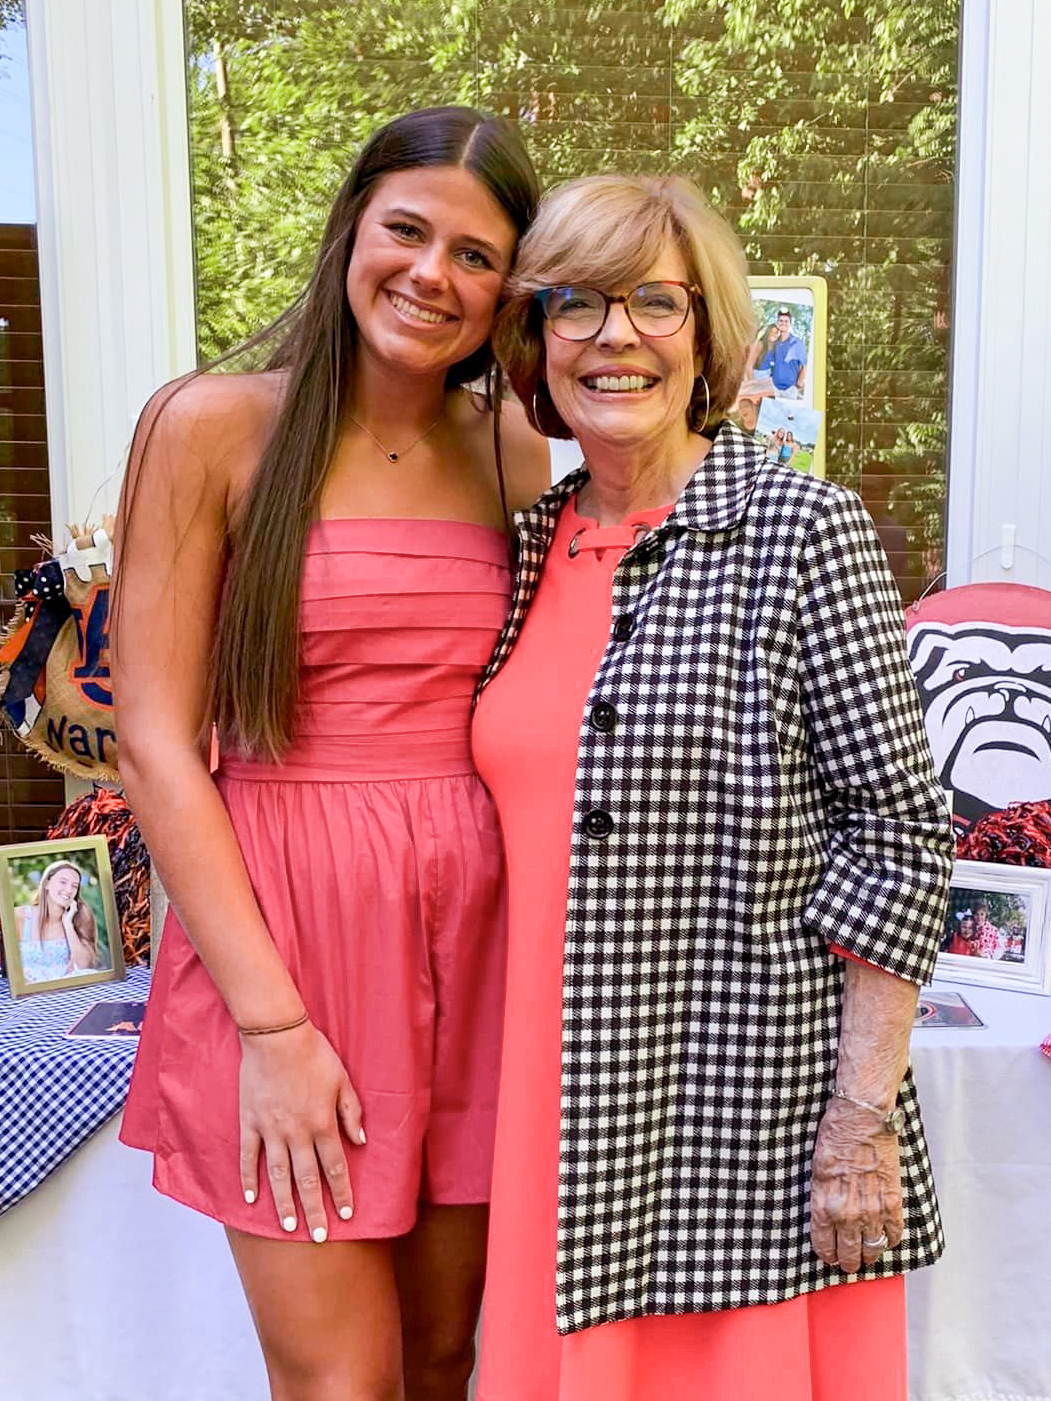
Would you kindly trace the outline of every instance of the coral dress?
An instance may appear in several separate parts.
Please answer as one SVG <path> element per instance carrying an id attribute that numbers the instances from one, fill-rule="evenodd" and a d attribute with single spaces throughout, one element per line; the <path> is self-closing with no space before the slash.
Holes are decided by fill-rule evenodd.
<path id="1" fill-rule="evenodd" d="M 502 849 L 493 805 L 474 771 L 468 740 L 472 693 L 506 615 L 510 580 L 506 537 L 489 527 L 449 521 L 361 519 L 322 521 L 310 531 L 304 563 L 301 697 L 293 746 L 279 766 L 223 756 L 216 778 L 268 928 L 313 1019 L 339 1053 L 362 1102 L 367 1146 L 345 1145 L 356 1207 L 352 1221 L 342 1222 L 327 1197 L 330 1239 L 390 1237 L 412 1229 L 419 1198 L 446 1204 L 485 1203 L 489 1195 L 505 966 L 505 915 Z M 302 1212 L 294 1236 L 281 1231 L 264 1172 L 256 1205 L 245 1205 L 239 1181 L 238 1035 L 225 1005 L 172 911 L 165 929 L 121 1135 L 126 1144 L 152 1150 L 157 1189 L 241 1231 L 283 1239 L 308 1238 Z"/>
<path id="2" fill-rule="evenodd" d="M 780 1303 L 699 1315 L 647 1316 L 559 1336 L 555 1323 L 555 1258 L 558 1180 L 562 959 L 578 737 L 585 703 L 610 634 L 613 572 L 635 537 L 633 524 L 657 526 L 671 507 L 643 513 L 605 531 L 577 514 L 572 500 L 564 508 L 531 608 L 511 657 L 481 697 L 473 726 L 475 761 L 497 804 L 505 839 L 509 877 L 508 986 L 478 1401 L 847 1401 L 904 1401 L 906 1393 L 904 1281 L 900 1276 L 837 1286 Z M 567 552 L 576 534 L 576 554 Z"/>

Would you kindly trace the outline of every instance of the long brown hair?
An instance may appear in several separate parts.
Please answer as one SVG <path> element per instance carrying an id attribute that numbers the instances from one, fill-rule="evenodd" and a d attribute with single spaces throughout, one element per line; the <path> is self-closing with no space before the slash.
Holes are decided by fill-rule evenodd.
<path id="1" fill-rule="evenodd" d="M 223 746 L 277 760 L 290 743 L 298 686 L 301 573 L 307 533 L 314 520 L 342 422 L 353 366 L 356 328 L 344 288 L 359 218 L 378 181 L 388 173 L 432 166 L 459 166 L 476 176 L 507 214 L 519 237 L 528 226 L 540 197 L 537 177 L 520 136 L 510 123 L 466 107 L 446 106 L 405 114 L 371 136 L 334 200 L 311 278 L 297 300 L 270 326 L 196 373 L 200 373 L 264 344 L 273 347 L 260 368 L 285 371 L 286 385 L 275 421 L 248 490 L 230 527 L 230 557 L 220 608 L 213 659 L 210 711 Z M 445 385 L 451 389 L 484 379 L 488 404 L 500 404 L 490 341 L 448 370 Z M 135 495 L 134 482 L 122 505 L 120 531 L 125 536 Z"/>
<path id="2" fill-rule="evenodd" d="M 52 878 L 61 869 L 70 869 L 76 873 L 79 881 L 77 896 L 83 883 L 83 875 L 79 868 L 72 862 L 60 859 L 50 864 L 42 874 L 40 881 L 30 903 L 39 909 L 37 936 L 42 939 L 44 927 L 48 917 L 47 900 L 48 889 Z M 91 945 L 97 961 L 98 951 L 97 929 L 94 916 L 89 906 L 82 900 L 78 898 L 72 924 L 80 938 Z"/>

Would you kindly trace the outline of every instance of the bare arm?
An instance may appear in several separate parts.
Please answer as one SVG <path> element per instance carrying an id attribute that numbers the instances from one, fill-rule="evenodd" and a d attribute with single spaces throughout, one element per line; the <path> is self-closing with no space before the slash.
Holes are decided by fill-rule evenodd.
<path id="1" fill-rule="evenodd" d="M 122 780 L 166 889 L 198 953 L 239 1026 L 268 1025 L 296 1019 L 305 1009 L 262 920 L 229 819 L 209 773 L 201 740 L 209 685 L 208 671 L 224 563 L 230 469 L 227 460 L 235 444 L 211 385 L 198 380 L 172 397 L 170 388 L 154 397 L 139 432 L 125 490 L 138 483 L 132 524 L 117 546 L 121 597 L 111 623 L 111 657 Z M 154 428 L 145 461 L 140 455 L 148 427 Z"/>
<path id="2" fill-rule="evenodd" d="M 239 1028 L 280 1026 L 303 1017 L 304 1003 L 265 926 L 227 811 L 208 772 L 204 741 L 210 663 L 225 559 L 229 504 L 259 454 L 264 416 L 258 387 L 242 378 L 204 376 L 173 395 L 170 387 L 154 396 L 138 432 L 125 490 L 137 489 L 131 523 L 118 543 L 119 598 L 111 624 L 112 668 L 122 781 L 157 868 L 181 923 Z M 268 1172 L 282 1222 L 294 1224 L 293 1174 L 311 1231 L 326 1227 L 317 1163 L 321 1160 L 337 1209 L 350 1212 L 350 1189 L 336 1114 L 351 1141 L 360 1142 L 360 1105 L 340 1062 L 323 1036 L 309 1022 L 287 1033 L 243 1039 L 240 1095 L 243 1187 L 252 1201 L 256 1195 L 259 1148 L 265 1146 Z"/>
<path id="3" fill-rule="evenodd" d="M 869 1249 L 863 1242 L 878 1242 L 884 1233 L 891 1249 L 900 1242 L 902 1231 L 902 1200 L 897 1136 L 884 1128 L 878 1114 L 841 1099 L 831 1099 L 819 1127 L 812 1168 L 811 1199 L 811 1233 L 815 1252 L 829 1264 L 838 1264 L 848 1275 L 877 1259 L 885 1246 Z M 846 967 L 836 1089 L 887 1111 L 894 1106 L 908 1063 L 908 1045 L 918 994 L 918 985 L 870 965 L 849 960 Z"/>

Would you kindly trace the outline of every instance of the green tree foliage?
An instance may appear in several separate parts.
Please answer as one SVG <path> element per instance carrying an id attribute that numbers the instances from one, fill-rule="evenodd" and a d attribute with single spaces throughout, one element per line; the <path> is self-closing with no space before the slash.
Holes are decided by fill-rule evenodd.
<path id="1" fill-rule="evenodd" d="M 187 0 L 200 350 L 206 357 L 228 348 L 289 304 L 308 273 L 332 195 L 370 131 L 409 107 L 463 101 L 506 114 L 521 124 L 545 183 L 606 169 L 689 173 L 737 226 L 755 273 L 818 273 L 829 281 L 830 326 L 827 458 L 829 475 L 861 490 L 881 529 L 907 597 L 940 567 L 947 425 L 947 369 L 959 0 L 612 0 L 575 6 L 494 0 L 357 0 Z"/>

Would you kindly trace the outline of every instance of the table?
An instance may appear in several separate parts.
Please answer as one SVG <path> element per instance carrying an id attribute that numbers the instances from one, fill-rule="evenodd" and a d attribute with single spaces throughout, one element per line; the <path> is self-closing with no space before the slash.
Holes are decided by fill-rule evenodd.
<path id="1" fill-rule="evenodd" d="M 1039 1043 L 1051 1030 L 1051 997 L 939 983 L 959 991 L 988 1026 L 971 1030 L 920 1028 L 912 1036 L 912 1057 L 948 1242 L 941 1262 L 908 1278 L 911 1401 L 1051 1401 L 1051 1109 L 1051 1061 L 1039 1051 Z"/>
<path id="2" fill-rule="evenodd" d="M 34 1189 L 122 1106 L 126 1096 L 137 1042 L 130 1039 L 94 1040 L 66 1038 L 65 1033 L 98 1001 L 145 1001 L 149 991 L 149 969 L 131 968 L 124 980 L 10 998 L 6 980 L 0 978 L 0 1215 Z"/>
<path id="3" fill-rule="evenodd" d="M 118 1114 L 31 1194 L 0 1219 L 0 1349 L 3 1397 L 16 1401 L 263 1401 L 269 1392 L 251 1321 L 221 1227 L 151 1190 L 151 1157 L 117 1142 Z"/>
<path id="4" fill-rule="evenodd" d="M 240 1401 L 261 1401 L 268 1393 L 254 1333 L 222 1232 L 215 1224 L 151 1191 L 149 1157 L 118 1144 L 114 1118 L 48 1179 L 0 1220 L 0 1355 L 4 1360 L 4 1394 L 20 1401 Z M 949 1241 L 943 1261 L 909 1277 L 911 1401 L 1051 1401 L 1051 1330 L 1047 1325 L 1051 1284 L 1051 1063 L 1037 1048 L 1051 1026 L 1051 997 L 959 987 L 988 1027 L 971 1031 L 920 1029 L 913 1036 L 913 1056 Z"/>

